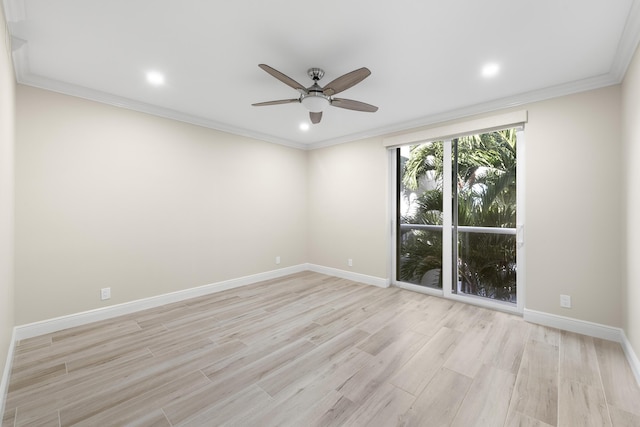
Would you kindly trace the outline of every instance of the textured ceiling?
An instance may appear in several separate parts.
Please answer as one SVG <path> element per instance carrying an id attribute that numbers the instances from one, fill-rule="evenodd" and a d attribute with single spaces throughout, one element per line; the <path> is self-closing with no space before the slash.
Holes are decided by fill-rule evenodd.
<path id="1" fill-rule="evenodd" d="M 175 0 L 3 0 L 10 31 L 17 77 L 19 82 L 296 147 L 318 147 L 593 88 L 619 83 L 638 43 L 640 25 L 639 0 L 422 0 L 367 1 L 245 0 L 228 1 Z M 375 114 L 328 107 L 321 123 L 303 132 L 299 123 L 309 122 L 307 110 L 299 103 L 255 108 L 251 103 L 299 97 L 297 92 L 258 68 L 259 63 L 266 63 L 308 87 L 312 83 L 305 71 L 314 66 L 325 70 L 321 85 L 365 65 L 373 74 L 358 84 L 339 95 L 379 106 Z M 146 73 L 152 69 L 165 74 L 165 84 L 155 87 L 146 82 Z M 496 77 L 483 78 L 480 70 L 489 61 L 501 66 Z"/>

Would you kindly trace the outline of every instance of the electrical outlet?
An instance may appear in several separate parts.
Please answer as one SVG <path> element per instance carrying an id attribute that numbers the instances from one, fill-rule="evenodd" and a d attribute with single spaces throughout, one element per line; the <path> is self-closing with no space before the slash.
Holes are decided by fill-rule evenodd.
<path id="1" fill-rule="evenodd" d="M 100 294 L 101 301 L 102 300 L 107 300 L 111 298 L 111 291 L 109 287 L 105 288 L 102 288 Z"/>
<path id="2" fill-rule="evenodd" d="M 348 266 L 351 267 L 353 266 L 353 261 L 352 259 L 348 259 Z"/>
<path id="3" fill-rule="evenodd" d="M 275 264 L 280 264 L 281 260 L 280 256 L 276 256 L 275 260 Z"/>
<path id="4" fill-rule="evenodd" d="M 560 295 L 560 306 L 564 308 L 571 308 L 571 296 L 567 295 Z"/>

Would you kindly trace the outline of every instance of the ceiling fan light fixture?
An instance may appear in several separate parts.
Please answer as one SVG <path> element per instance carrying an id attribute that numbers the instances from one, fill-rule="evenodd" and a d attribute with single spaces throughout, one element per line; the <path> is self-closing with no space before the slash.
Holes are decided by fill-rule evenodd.
<path id="1" fill-rule="evenodd" d="M 321 94 L 313 92 L 311 92 L 302 98 L 301 102 L 305 107 L 308 111 L 317 113 L 324 111 L 329 104 L 329 99 L 325 96 Z"/>

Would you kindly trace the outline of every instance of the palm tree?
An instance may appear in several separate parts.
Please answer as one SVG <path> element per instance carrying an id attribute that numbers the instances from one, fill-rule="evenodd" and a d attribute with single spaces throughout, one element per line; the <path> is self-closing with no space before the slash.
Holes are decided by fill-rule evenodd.
<path id="1" fill-rule="evenodd" d="M 457 173 L 455 177 L 458 223 L 462 226 L 516 228 L 516 138 L 514 129 L 458 138 L 453 141 L 457 149 Z M 458 236 L 458 272 L 463 292 L 506 300 L 515 294 L 515 236 L 462 232 Z M 443 143 L 437 142 L 412 147 L 409 158 L 402 165 L 402 184 L 406 190 L 421 193 L 416 202 L 416 213 L 400 219 L 402 223 L 442 225 L 442 205 Z M 428 270 L 441 269 L 442 243 L 442 233 L 416 229 L 403 231 L 400 238 L 400 279 L 417 283 Z M 426 190 L 420 190 L 426 177 L 438 184 Z"/>

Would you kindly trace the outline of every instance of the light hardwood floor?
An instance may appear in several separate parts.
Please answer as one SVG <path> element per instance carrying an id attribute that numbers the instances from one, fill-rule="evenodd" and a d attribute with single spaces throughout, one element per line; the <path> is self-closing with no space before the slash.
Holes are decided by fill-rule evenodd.
<path id="1" fill-rule="evenodd" d="M 17 345 L 2 426 L 218 426 L 410 426 L 640 426 L 640 391 L 619 344 L 526 323 L 519 317 L 394 288 L 382 289 L 310 272 L 306 272 L 26 340 Z"/>

